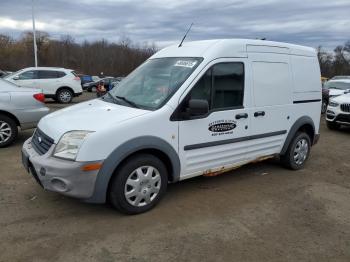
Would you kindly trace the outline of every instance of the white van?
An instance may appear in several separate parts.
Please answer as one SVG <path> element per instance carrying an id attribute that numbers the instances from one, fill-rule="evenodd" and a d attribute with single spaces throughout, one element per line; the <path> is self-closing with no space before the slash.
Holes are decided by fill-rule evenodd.
<path id="1" fill-rule="evenodd" d="M 74 97 L 78 96 L 82 94 L 81 79 L 76 75 L 74 71 L 70 69 L 50 67 L 31 67 L 20 70 L 5 77 L 6 80 L 14 83 L 19 86 L 42 89 L 44 94 L 46 98 L 51 98 L 61 103 L 70 103 Z"/>
<path id="2" fill-rule="evenodd" d="M 257 40 L 238 40 L 230 39 L 189 42 L 180 47 L 172 46 L 159 51 L 123 80 L 119 86 L 100 98 L 57 111 L 43 118 L 33 136 L 24 143 L 22 152 L 24 166 L 45 189 L 97 203 L 103 203 L 108 200 L 121 211 L 130 214 L 141 213 L 155 206 L 164 194 L 168 183 L 203 175 L 212 175 L 224 172 L 253 161 L 280 156 L 283 164 L 293 170 L 302 168 L 309 155 L 311 146 L 317 142 L 319 135 L 321 100 L 320 70 L 315 49 L 295 45 Z"/>

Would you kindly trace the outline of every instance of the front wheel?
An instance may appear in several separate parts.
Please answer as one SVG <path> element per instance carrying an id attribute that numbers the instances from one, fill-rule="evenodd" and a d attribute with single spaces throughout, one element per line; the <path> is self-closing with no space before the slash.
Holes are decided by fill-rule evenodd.
<path id="1" fill-rule="evenodd" d="M 281 157 L 281 161 L 283 165 L 290 169 L 294 170 L 298 170 L 304 167 L 304 165 L 309 156 L 311 147 L 311 140 L 308 134 L 307 134 L 303 132 L 298 132 L 293 139 L 288 147 L 287 152 L 283 155 Z"/>
<path id="2" fill-rule="evenodd" d="M 111 183 L 109 191 L 109 199 L 112 205 L 120 211 L 127 214 L 137 214 L 145 212 L 153 208 L 160 200 L 165 193 L 167 188 L 168 178 L 167 170 L 163 162 L 155 156 L 148 154 L 140 154 L 126 160 L 126 161 L 117 171 Z"/>
<path id="3" fill-rule="evenodd" d="M 13 143 L 16 138 L 18 134 L 18 130 L 16 122 L 11 118 L 5 115 L 0 114 L 0 148 L 5 147 Z"/>
<path id="4" fill-rule="evenodd" d="M 328 104 L 327 103 L 326 101 L 322 101 L 321 109 L 321 113 L 323 114 L 326 113 Z"/>

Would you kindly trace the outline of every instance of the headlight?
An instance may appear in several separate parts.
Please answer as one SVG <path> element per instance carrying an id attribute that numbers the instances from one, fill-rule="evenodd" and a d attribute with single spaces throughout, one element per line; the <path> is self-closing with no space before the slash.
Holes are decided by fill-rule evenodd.
<path id="1" fill-rule="evenodd" d="M 339 105 L 340 104 L 332 101 L 330 101 L 329 104 L 330 107 L 338 107 Z"/>
<path id="2" fill-rule="evenodd" d="M 61 138 L 55 148 L 53 155 L 56 157 L 72 160 L 75 160 L 80 148 L 83 143 L 85 139 L 92 131 L 72 131 L 65 133 Z"/>

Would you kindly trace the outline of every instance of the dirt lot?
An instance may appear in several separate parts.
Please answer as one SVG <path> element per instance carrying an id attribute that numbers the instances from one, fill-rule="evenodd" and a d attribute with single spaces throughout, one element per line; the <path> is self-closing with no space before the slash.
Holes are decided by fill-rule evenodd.
<path id="1" fill-rule="evenodd" d="M 21 132 L 17 144 L 0 151 L 0 261 L 213 261 L 350 261 L 350 128 L 336 132 L 327 130 L 323 119 L 321 129 L 320 143 L 313 148 L 311 157 L 304 170 L 295 172 L 284 169 L 272 161 L 248 165 L 230 173 L 211 178 L 201 177 L 170 185 L 167 194 L 161 203 L 150 212 L 136 216 L 125 216 L 105 205 L 91 205 L 50 192 L 43 191 L 21 166 L 20 149 L 23 142 L 31 135 L 32 131 Z M 58 104 L 48 103 L 51 108 L 60 108 Z"/>

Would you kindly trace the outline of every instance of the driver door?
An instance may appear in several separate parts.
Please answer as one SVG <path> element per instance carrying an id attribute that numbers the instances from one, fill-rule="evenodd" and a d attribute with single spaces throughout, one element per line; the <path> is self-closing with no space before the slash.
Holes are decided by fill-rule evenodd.
<path id="1" fill-rule="evenodd" d="M 181 178 L 182 179 L 204 174 L 210 174 L 227 170 L 246 161 L 246 142 L 244 138 L 250 136 L 250 124 L 249 107 L 251 99 L 250 89 L 245 87 L 250 84 L 249 78 L 247 78 L 245 73 L 246 63 L 245 59 L 236 60 L 234 59 L 220 59 L 208 66 L 205 72 L 196 82 L 182 100 L 180 107 L 186 108 L 189 100 L 194 99 L 207 100 L 209 105 L 209 112 L 205 115 L 193 117 L 179 121 L 179 153 L 182 165 Z"/>

